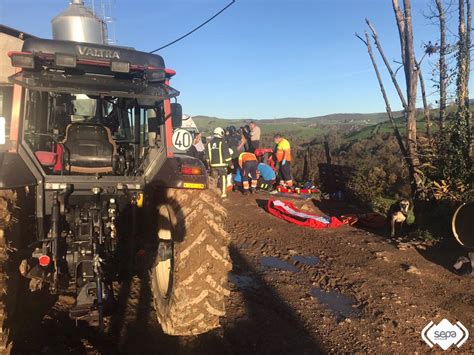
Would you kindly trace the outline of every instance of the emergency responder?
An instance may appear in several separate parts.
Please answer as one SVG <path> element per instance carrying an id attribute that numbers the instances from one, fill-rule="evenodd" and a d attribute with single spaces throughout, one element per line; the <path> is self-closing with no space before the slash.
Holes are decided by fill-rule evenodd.
<path id="1" fill-rule="evenodd" d="M 237 169 L 238 169 L 238 158 L 240 154 L 238 148 L 240 144 L 240 141 L 241 137 L 237 131 L 237 130 L 235 126 L 230 126 L 226 128 L 226 133 L 225 140 L 228 146 L 231 150 L 231 155 L 233 170 L 232 168 L 232 173 L 235 174 Z"/>
<path id="2" fill-rule="evenodd" d="M 221 197 L 226 199 L 227 195 L 226 193 L 227 187 L 227 168 L 231 159 L 231 157 L 228 146 L 224 139 L 225 131 L 220 127 L 216 127 L 213 132 L 213 137 L 207 145 L 207 158 L 209 162 L 209 165 L 213 174 L 217 173 L 221 189 Z"/>
<path id="3" fill-rule="evenodd" d="M 290 143 L 280 134 L 276 134 L 274 137 L 274 141 L 276 145 L 274 151 L 275 158 L 279 165 L 280 183 L 282 186 L 292 187 L 293 184 L 291 170 L 291 159 L 292 161 Z"/>
<path id="4" fill-rule="evenodd" d="M 253 153 L 244 152 L 240 154 L 238 162 L 241 172 L 243 191 L 244 195 L 248 193 L 250 188 L 250 192 L 254 193 L 254 191 L 257 186 L 257 171 L 258 161 L 256 157 Z M 251 183 L 249 187 L 249 175 L 251 179 Z"/>
<path id="5" fill-rule="evenodd" d="M 258 178 L 258 182 L 257 187 L 261 190 L 272 191 L 275 183 L 276 177 L 276 175 L 273 169 L 268 165 L 264 163 L 259 163 L 257 167 Z"/>

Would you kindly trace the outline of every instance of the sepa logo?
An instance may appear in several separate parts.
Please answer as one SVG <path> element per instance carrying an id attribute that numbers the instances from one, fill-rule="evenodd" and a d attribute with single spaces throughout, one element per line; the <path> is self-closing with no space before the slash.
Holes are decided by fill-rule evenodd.
<path id="1" fill-rule="evenodd" d="M 431 321 L 423 330 L 421 334 L 423 340 L 432 348 L 434 344 L 438 344 L 443 350 L 447 350 L 451 345 L 455 344 L 458 348 L 462 346 L 469 337 L 469 333 L 462 323 L 458 321 L 455 325 L 451 324 L 451 322 L 446 319 L 444 319 L 436 325 Z"/>

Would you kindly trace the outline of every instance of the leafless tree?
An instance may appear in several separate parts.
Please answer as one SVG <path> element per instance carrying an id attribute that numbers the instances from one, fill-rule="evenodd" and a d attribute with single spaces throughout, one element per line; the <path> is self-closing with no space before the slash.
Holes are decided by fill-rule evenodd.
<path id="1" fill-rule="evenodd" d="M 439 124 L 440 130 L 443 130 L 445 126 L 446 112 L 446 100 L 447 92 L 448 76 L 446 58 L 447 51 L 446 32 L 446 17 L 445 10 L 443 5 L 442 0 L 435 0 L 437 12 L 438 12 L 437 16 L 439 19 L 440 41 L 439 54 L 439 90 L 440 94 L 439 105 Z"/>
<path id="2" fill-rule="evenodd" d="M 391 66 L 385 55 L 383 50 L 376 30 L 372 23 L 366 18 L 366 22 L 372 33 L 372 36 L 374 40 L 375 45 L 379 52 L 390 75 L 393 83 L 399 96 L 400 100 L 405 111 L 407 111 L 407 103 L 396 77 L 396 74 L 391 67 Z"/>
<path id="3" fill-rule="evenodd" d="M 406 114 L 407 124 L 407 133 L 406 142 L 409 171 L 413 196 L 416 200 L 418 196 L 421 181 L 421 177 L 418 169 L 419 163 L 419 159 L 417 153 L 417 138 L 416 115 L 416 105 L 417 89 L 419 74 L 419 68 L 416 60 L 414 51 L 411 6 L 410 0 L 403 0 L 403 13 L 400 8 L 397 0 L 392 0 L 396 21 L 399 29 L 400 43 L 405 46 L 401 48 L 403 65 L 405 74 L 407 106 Z M 404 16 L 399 16 L 401 12 Z"/>
<path id="4" fill-rule="evenodd" d="M 470 103 L 469 96 L 469 85 L 471 56 L 471 52 L 470 52 L 472 44 L 471 40 L 472 26 L 472 13 L 471 0 L 466 0 L 467 14 L 467 22 L 466 45 L 466 72 L 467 76 L 466 81 L 466 109 L 467 115 L 466 117 L 468 130 L 469 148 L 469 155 L 472 159 L 473 153 L 472 120 L 472 114 L 469 108 Z"/>
<path id="5" fill-rule="evenodd" d="M 457 65 L 458 69 L 457 78 L 457 89 L 458 119 L 462 120 L 466 120 L 466 127 L 468 131 L 468 137 L 470 144 L 469 148 L 469 153 L 471 153 L 471 118 L 471 114 L 469 108 L 469 89 L 468 89 L 470 73 L 470 56 L 471 42 L 472 20 L 471 0 L 459 0 L 459 15 L 458 34 L 459 38 L 458 45 L 458 61 Z"/>
<path id="6" fill-rule="evenodd" d="M 357 34 L 356 35 L 367 47 L 368 53 L 374 68 L 376 75 L 380 88 L 386 107 L 386 111 L 390 121 L 397 141 L 401 152 L 406 160 L 407 154 L 406 148 L 401 135 L 395 121 L 394 117 L 388 97 L 379 71 L 378 66 L 373 53 L 371 44 L 369 36 L 366 30 L 365 35 L 365 39 Z M 372 32 L 376 33 L 372 26 L 371 28 Z M 368 25 L 370 23 L 367 21 Z"/>

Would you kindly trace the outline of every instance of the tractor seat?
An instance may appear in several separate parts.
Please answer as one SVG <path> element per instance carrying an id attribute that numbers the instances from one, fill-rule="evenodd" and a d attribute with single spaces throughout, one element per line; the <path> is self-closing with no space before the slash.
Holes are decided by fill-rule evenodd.
<path id="1" fill-rule="evenodd" d="M 114 162 L 117 151 L 116 144 L 112 137 L 110 130 L 106 127 L 100 124 L 86 123 L 72 123 L 67 126 L 66 131 L 66 136 L 63 142 L 65 148 L 64 163 L 66 171 L 85 174 L 93 174 L 112 173 L 114 170 Z"/>

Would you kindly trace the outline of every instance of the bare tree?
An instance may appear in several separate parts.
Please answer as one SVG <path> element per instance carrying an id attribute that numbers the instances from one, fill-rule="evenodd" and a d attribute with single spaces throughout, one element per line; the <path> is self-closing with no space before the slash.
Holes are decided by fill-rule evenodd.
<path id="1" fill-rule="evenodd" d="M 419 70 L 415 57 L 413 39 L 411 5 L 410 0 L 403 0 L 403 19 L 399 15 L 401 10 L 398 4 L 398 0 L 392 0 L 395 16 L 401 37 L 400 42 L 406 47 L 402 48 L 403 60 L 403 65 L 405 74 L 407 106 L 406 116 L 407 122 L 407 135 L 406 139 L 407 155 L 409 169 L 410 181 L 414 198 L 416 199 L 419 194 L 419 185 L 421 182 L 421 177 L 418 170 L 419 160 L 417 150 L 416 104 L 417 90 Z"/>
<path id="2" fill-rule="evenodd" d="M 466 0 L 467 14 L 467 22 L 466 45 L 466 71 L 467 75 L 466 82 L 466 100 L 467 116 L 466 116 L 468 132 L 469 146 L 469 155 L 472 159 L 473 151 L 472 123 L 472 114 L 469 108 L 470 103 L 469 100 L 469 88 L 470 70 L 471 56 L 470 51 L 471 47 L 472 19 L 472 13 L 471 0 Z"/>
<path id="3" fill-rule="evenodd" d="M 379 39 L 377 32 L 371 22 L 367 19 L 366 18 L 366 22 L 370 29 L 372 33 L 372 36 L 374 40 L 376 47 L 378 50 L 390 75 L 393 83 L 399 96 L 400 100 L 405 111 L 406 113 L 407 109 L 407 105 L 406 100 L 396 78 L 396 74 L 392 69 L 390 64 L 385 55 L 380 42 Z"/>
<path id="4" fill-rule="evenodd" d="M 448 81 L 448 76 L 446 58 L 447 49 L 446 36 L 446 19 L 445 10 L 443 6 L 442 0 L 435 0 L 436 6 L 438 13 L 440 33 L 439 63 L 439 89 L 440 93 L 439 106 L 439 124 L 440 130 L 444 130 L 446 115 L 446 92 Z"/>
<path id="5" fill-rule="evenodd" d="M 459 37 L 458 48 L 458 63 L 457 84 L 458 120 L 465 120 L 465 126 L 468 143 L 468 153 L 470 156 L 472 152 L 471 149 L 471 114 L 469 108 L 469 93 L 470 61 L 471 38 L 472 24 L 472 15 L 471 0 L 459 0 L 459 22 L 458 33 Z M 466 8 L 467 10 L 467 24 L 466 21 Z"/>
<path id="6" fill-rule="evenodd" d="M 466 48 L 467 44 L 466 32 L 465 13 L 465 0 L 459 0 L 459 16 L 458 33 L 459 37 L 458 48 L 458 64 L 457 87 L 457 91 L 458 109 L 462 114 L 466 110 L 468 98 L 468 86 L 468 65 L 467 58 L 468 60 L 469 47 Z"/>
<path id="7" fill-rule="evenodd" d="M 386 111 L 390 121 L 397 141 L 401 152 L 404 158 L 406 159 L 407 153 L 404 142 L 394 119 L 393 113 L 391 107 L 378 67 L 372 49 L 369 36 L 366 30 L 365 35 L 365 39 L 357 34 L 356 35 L 367 47 L 368 53 L 374 68 L 376 75 L 380 88 L 386 107 Z M 373 27 L 371 27 L 372 32 L 375 33 Z M 370 23 L 367 21 L 368 25 Z"/>

